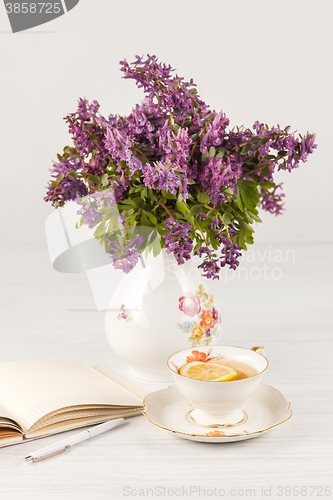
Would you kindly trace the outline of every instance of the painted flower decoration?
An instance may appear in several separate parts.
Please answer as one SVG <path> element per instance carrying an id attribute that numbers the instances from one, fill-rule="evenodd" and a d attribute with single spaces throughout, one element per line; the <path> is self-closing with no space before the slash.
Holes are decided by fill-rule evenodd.
<path id="1" fill-rule="evenodd" d="M 132 318 L 132 317 L 129 311 L 125 309 L 125 305 L 123 304 L 121 307 L 120 313 L 118 315 L 118 320 L 120 320 L 125 319 L 127 322 L 131 320 Z"/>
<path id="2" fill-rule="evenodd" d="M 220 318 L 218 312 L 214 307 L 212 310 L 214 321 L 215 319 L 215 323 L 219 323 L 220 322 Z"/>
<path id="3" fill-rule="evenodd" d="M 226 436 L 226 433 L 222 431 L 216 430 L 212 431 L 210 431 L 210 432 L 206 434 L 206 436 L 213 437 L 221 437 Z"/>
<path id="4" fill-rule="evenodd" d="M 201 309 L 200 303 L 200 299 L 191 292 L 186 292 L 179 300 L 179 309 L 184 312 L 184 314 L 190 317 L 192 317 L 199 313 Z"/>
<path id="5" fill-rule="evenodd" d="M 205 333 L 205 330 L 199 325 L 197 326 L 195 326 L 192 330 L 192 337 L 197 340 L 201 339 Z"/>
<path id="6" fill-rule="evenodd" d="M 187 356 L 187 363 L 191 362 L 192 361 L 199 361 L 204 362 L 208 361 L 207 354 L 203 352 L 200 352 L 196 350 L 193 350 L 191 354 Z"/>
<path id="7" fill-rule="evenodd" d="M 206 330 L 208 330 L 213 327 L 215 326 L 215 320 L 213 316 L 213 311 L 211 310 L 206 311 L 205 309 L 201 315 L 201 319 L 200 326 Z"/>

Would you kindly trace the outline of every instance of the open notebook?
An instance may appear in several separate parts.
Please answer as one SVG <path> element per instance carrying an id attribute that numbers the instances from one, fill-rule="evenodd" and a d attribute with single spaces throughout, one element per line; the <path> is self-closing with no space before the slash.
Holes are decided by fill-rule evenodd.
<path id="1" fill-rule="evenodd" d="M 112 419 L 140 414 L 143 409 L 143 399 L 146 393 L 141 389 L 103 365 L 93 367 L 83 364 L 42 361 L 12 361 L 0 364 L 0 447 L 9 445 L 88 425 L 101 423 Z"/>

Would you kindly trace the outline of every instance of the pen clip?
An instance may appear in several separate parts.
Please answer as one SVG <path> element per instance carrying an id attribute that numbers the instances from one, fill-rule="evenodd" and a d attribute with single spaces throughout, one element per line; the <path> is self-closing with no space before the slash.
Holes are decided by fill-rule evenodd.
<path id="1" fill-rule="evenodd" d="M 47 455 L 36 458 L 30 455 L 24 458 L 26 459 L 23 459 L 27 462 L 34 462 L 34 463 L 42 461 L 50 458 L 63 453 L 70 449 L 70 445 L 67 445 L 62 449 Z"/>

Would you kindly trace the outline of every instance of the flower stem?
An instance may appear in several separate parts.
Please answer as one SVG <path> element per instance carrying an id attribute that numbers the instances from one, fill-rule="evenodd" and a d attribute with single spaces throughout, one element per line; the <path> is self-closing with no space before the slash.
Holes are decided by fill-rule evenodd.
<path id="1" fill-rule="evenodd" d="M 194 221 L 194 222 L 198 228 L 203 238 L 207 248 L 208 248 L 208 243 L 202 230 L 199 224 L 195 218 Z M 209 257 L 210 259 L 210 254 Z"/>
<path id="2" fill-rule="evenodd" d="M 193 146 L 190 156 L 190 160 L 191 160 L 194 154 L 196 148 L 202 135 L 210 123 L 214 120 L 215 116 L 214 114 L 214 117 L 208 122 L 207 123 L 201 130 Z"/>
<path id="3" fill-rule="evenodd" d="M 258 172 L 264 168 L 272 163 L 273 162 L 269 161 L 264 164 L 256 168 L 244 173 L 240 178 L 241 179 L 242 179 L 247 176 L 254 173 Z"/>
<path id="4" fill-rule="evenodd" d="M 157 201 L 156 203 L 162 206 L 173 220 L 175 220 L 173 216 L 169 210 L 165 205 L 165 204 L 160 201 Z"/>
<path id="5" fill-rule="evenodd" d="M 149 161 L 146 155 L 139 149 L 134 146 L 133 145 L 133 149 L 139 153 L 139 154 L 143 156 L 147 163 L 149 164 Z"/>

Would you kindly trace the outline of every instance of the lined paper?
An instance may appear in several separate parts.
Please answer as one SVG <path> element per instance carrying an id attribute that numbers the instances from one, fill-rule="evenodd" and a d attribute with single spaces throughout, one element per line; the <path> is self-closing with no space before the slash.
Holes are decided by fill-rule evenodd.
<path id="1" fill-rule="evenodd" d="M 21 427 L 24 433 L 28 432 L 31 427 L 38 421 L 51 413 L 63 408 L 81 405 L 111 405 L 131 407 L 142 406 L 142 398 L 125 389 L 109 378 L 88 365 L 72 363 L 61 363 L 49 361 L 19 361 L 0 363 L 0 380 L 7 381 L 1 385 L 0 398 L 0 404 L 6 415 L 10 415 Z"/>

